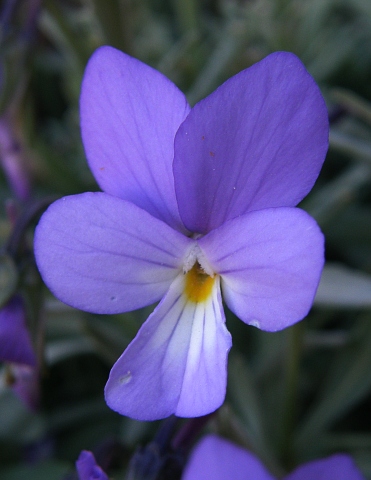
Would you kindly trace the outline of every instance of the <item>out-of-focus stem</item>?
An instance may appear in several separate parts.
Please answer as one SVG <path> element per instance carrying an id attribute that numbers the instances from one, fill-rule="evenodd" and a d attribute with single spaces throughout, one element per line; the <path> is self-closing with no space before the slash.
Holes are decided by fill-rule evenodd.
<path id="1" fill-rule="evenodd" d="M 195 0 L 173 0 L 173 4 L 180 31 L 182 35 L 192 32 L 196 31 L 198 28 L 198 9 L 197 4 L 199 3 Z"/>
<path id="2" fill-rule="evenodd" d="M 204 416 L 191 419 L 182 427 L 174 438 L 171 443 L 173 449 L 187 451 L 192 445 L 202 430 L 213 416 L 214 416 L 216 412 L 212 412 L 212 413 Z"/>
<path id="3" fill-rule="evenodd" d="M 133 22 L 132 15 L 132 0 L 125 0 L 120 2 L 119 0 L 91 0 L 94 7 L 96 18 L 102 30 L 105 40 L 108 44 L 128 53 L 133 53 L 132 34 L 132 26 Z"/>
<path id="4" fill-rule="evenodd" d="M 300 322 L 290 328 L 288 332 L 288 347 L 286 359 L 286 363 L 284 385 L 284 399 L 283 399 L 281 440 L 280 445 L 281 457 L 285 466 L 290 469 L 293 465 L 291 442 L 298 412 L 297 410 L 298 398 L 298 383 L 300 375 L 300 365 L 302 348 L 303 324 Z"/>

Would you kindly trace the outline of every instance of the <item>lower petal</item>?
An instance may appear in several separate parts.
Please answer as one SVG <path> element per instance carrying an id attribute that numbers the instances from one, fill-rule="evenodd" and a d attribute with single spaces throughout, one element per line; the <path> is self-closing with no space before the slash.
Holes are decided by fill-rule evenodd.
<path id="1" fill-rule="evenodd" d="M 140 420 L 156 420 L 173 414 L 186 417 L 193 417 L 205 415 L 217 409 L 224 401 L 226 386 L 226 369 L 227 357 L 231 344 L 231 337 L 225 326 L 225 319 L 220 295 L 219 278 L 217 278 L 210 296 L 207 300 L 197 303 L 188 300 L 184 292 L 184 275 L 180 274 L 174 281 L 166 295 L 139 331 L 136 337 L 113 367 L 105 389 L 106 400 L 109 407 L 121 414 Z"/>

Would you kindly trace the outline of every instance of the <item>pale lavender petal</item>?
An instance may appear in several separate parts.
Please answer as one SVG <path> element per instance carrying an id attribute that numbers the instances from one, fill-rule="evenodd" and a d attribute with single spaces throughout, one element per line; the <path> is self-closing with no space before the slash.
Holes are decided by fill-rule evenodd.
<path id="1" fill-rule="evenodd" d="M 26 325 L 26 316 L 24 306 L 22 300 L 18 297 L 13 297 L 0 311 L 0 361 L 18 363 L 32 366 L 36 365 L 36 357 L 32 345 L 30 334 Z"/>
<path id="2" fill-rule="evenodd" d="M 196 304 L 187 300 L 184 294 L 184 275 L 180 274 L 174 281 L 165 297 L 141 328 L 136 337 L 113 367 L 105 389 L 106 402 L 110 408 L 122 414 L 140 420 L 153 420 L 166 417 L 172 414 L 182 417 L 191 417 L 204 415 L 217 409 L 224 401 L 226 386 L 226 369 L 227 355 L 231 345 L 230 335 L 225 326 L 225 319 L 220 294 L 219 282 L 216 278 L 210 298 L 204 302 Z"/>
<path id="3" fill-rule="evenodd" d="M 133 204 L 100 192 L 65 197 L 52 204 L 42 217 L 35 233 L 35 252 L 37 263 L 44 281 L 55 295 L 64 302 L 82 310 L 98 313 L 117 313 L 136 309 L 160 300 L 167 290 L 173 280 L 182 269 L 183 261 L 189 247 L 194 241 L 188 238 Z"/>
<path id="4" fill-rule="evenodd" d="M 252 212 L 226 223 L 199 240 L 199 244 L 214 271 L 221 275 L 221 282 L 223 297 L 228 306 L 241 320 L 264 330 L 273 331 L 282 329 L 302 319 L 309 311 L 318 285 L 324 261 L 324 241 L 323 236 L 316 222 L 305 212 L 296 208 L 283 207 Z"/>
<path id="5" fill-rule="evenodd" d="M 111 47 L 102 47 L 95 52 L 88 63 L 83 80 L 80 103 L 81 127 L 83 142 L 90 167 L 98 183 L 104 191 L 134 203 L 175 228 L 184 230 L 179 215 L 175 196 L 172 166 L 174 151 L 174 136 L 179 126 L 186 116 L 190 109 L 184 96 L 171 81 L 155 70 L 135 59 Z"/>
<path id="6" fill-rule="evenodd" d="M 365 478 L 355 464 L 353 460 L 349 455 L 341 454 L 336 454 L 328 458 L 314 461 L 313 461 L 300 466 L 295 470 L 283 480 L 365 480 Z"/>
<path id="7" fill-rule="evenodd" d="M 97 465 L 95 458 L 92 452 L 88 451 L 82 451 L 79 456 L 78 460 L 76 462 L 76 468 L 79 476 L 79 480 L 108 480 L 108 476 L 104 473 L 100 466 Z"/>
<path id="8" fill-rule="evenodd" d="M 196 446 L 187 464 L 184 472 L 182 476 L 182 480 L 274 480 L 274 478 L 267 470 L 260 460 L 251 453 L 236 445 L 226 440 L 213 435 L 210 435 L 203 438 Z"/>
<path id="9" fill-rule="evenodd" d="M 276 52 L 230 79 L 209 96 L 194 107 L 178 131 L 175 140 L 174 177 L 179 209 L 183 222 L 190 231 L 205 233 L 227 221 L 249 211 L 272 207 L 295 206 L 311 189 L 320 171 L 328 146 L 328 118 L 325 104 L 318 87 L 295 55 L 285 52 Z"/>

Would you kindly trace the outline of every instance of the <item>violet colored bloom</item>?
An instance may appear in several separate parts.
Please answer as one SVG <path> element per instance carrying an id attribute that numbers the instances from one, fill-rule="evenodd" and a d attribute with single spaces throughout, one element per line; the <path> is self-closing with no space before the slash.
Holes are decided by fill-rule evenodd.
<path id="1" fill-rule="evenodd" d="M 100 466 L 97 465 L 95 458 L 92 452 L 88 451 L 82 451 L 79 456 L 78 460 L 76 462 L 76 468 L 79 476 L 79 480 L 108 480 L 108 476 L 104 473 Z"/>
<path id="2" fill-rule="evenodd" d="M 0 311 L 0 361 L 25 365 L 32 367 L 36 367 L 36 357 L 32 345 L 30 334 L 26 325 L 26 317 L 23 303 L 20 297 L 14 296 Z"/>
<path id="3" fill-rule="evenodd" d="M 0 310 L 0 361 L 7 363 L 8 379 L 8 384 L 16 395 L 32 410 L 36 410 L 39 405 L 39 374 L 36 356 L 32 344 L 31 338 L 26 323 L 26 314 L 22 298 L 16 295 Z"/>
<path id="4" fill-rule="evenodd" d="M 182 480 L 277 480 L 274 476 L 270 473 L 257 457 L 250 452 L 226 440 L 213 435 L 209 435 L 203 438 L 196 446 L 187 464 L 182 476 Z M 327 458 L 313 461 L 302 465 L 281 480 L 364 480 L 363 476 L 350 456 L 345 454 L 336 454 Z"/>
<path id="5" fill-rule="evenodd" d="M 103 191 L 65 197 L 51 205 L 41 219 L 35 234 L 35 253 L 40 272 L 52 292 L 65 303 L 90 312 L 110 314 L 130 311 L 161 301 L 111 370 L 105 391 L 107 404 L 119 413 L 141 420 L 154 420 L 174 414 L 186 417 L 206 415 L 221 405 L 225 397 L 227 357 L 232 338 L 226 328 L 221 293 L 226 304 L 243 322 L 268 331 L 280 330 L 302 319 L 309 311 L 316 291 L 324 261 L 323 236 L 314 220 L 304 211 L 294 208 L 310 191 L 320 171 L 328 146 L 328 121 L 325 103 L 317 86 L 298 58 L 291 53 L 277 52 L 233 77 L 191 109 L 182 93 L 163 75 L 137 60 L 110 47 L 102 47 L 94 53 L 86 68 L 80 101 L 82 138 L 90 168 Z"/>

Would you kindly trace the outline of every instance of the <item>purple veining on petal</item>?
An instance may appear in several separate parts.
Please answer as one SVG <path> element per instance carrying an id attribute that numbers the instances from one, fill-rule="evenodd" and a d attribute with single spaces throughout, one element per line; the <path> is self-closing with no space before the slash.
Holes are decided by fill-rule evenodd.
<path id="1" fill-rule="evenodd" d="M 207 414 L 219 407 L 224 400 L 226 385 L 226 360 L 231 343 L 230 336 L 224 324 L 225 320 L 222 308 L 219 287 L 215 284 L 212 298 L 206 302 L 199 304 L 188 302 L 184 295 L 184 277 L 182 273 L 175 280 L 167 294 L 139 331 L 136 337 L 113 367 L 105 391 L 106 400 L 109 406 L 120 413 L 141 420 L 154 420 L 174 414 L 181 416 L 198 416 Z"/>
<path id="2" fill-rule="evenodd" d="M 184 96 L 171 81 L 155 70 L 135 59 L 111 47 L 102 47 L 95 52 L 87 65 L 83 82 L 80 102 L 82 138 L 90 167 L 101 188 L 106 192 L 132 202 L 178 230 L 185 231 L 180 219 L 175 194 L 172 167 L 175 134 L 180 124 L 186 117 L 190 109 Z"/>
<path id="3" fill-rule="evenodd" d="M 211 412 L 223 403 L 226 383 L 226 363 L 231 341 L 226 328 L 219 287 L 214 288 L 212 298 L 196 304 L 184 296 L 184 276 L 197 260 L 208 274 L 216 274 L 216 285 L 220 278 L 225 302 L 243 321 L 266 330 L 279 330 L 303 318 L 311 306 L 323 264 L 323 237 L 316 223 L 304 212 L 293 208 L 310 190 L 319 173 L 328 146 L 328 123 L 325 105 L 318 88 L 298 58 L 287 52 L 278 52 L 232 78 L 190 111 L 184 95 L 166 78 L 146 65 L 110 47 L 101 47 L 91 58 L 84 77 L 80 104 L 82 136 L 90 167 L 104 193 L 89 193 L 63 198 L 52 205 L 42 217 L 35 234 L 35 256 L 44 280 L 55 295 L 72 306 L 95 313 L 119 313 L 161 301 L 113 368 L 105 390 L 108 406 L 123 414 L 142 420 L 154 420 L 174 413 L 180 416 L 198 416 Z"/>
<path id="4" fill-rule="evenodd" d="M 45 282 L 57 297 L 74 307 L 97 313 L 118 313 L 138 308 L 156 302 L 164 295 L 172 281 L 182 268 L 184 258 L 194 241 L 188 238 L 133 204 L 104 193 L 87 193 L 80 195 L 66 197 L 54 203 L 43 216 L 36 230 L 35 239 L 35 253 L 38 266 Z"/>
<path id="5" fill-rule="evenodd" d="M 276 331 L 286 327 L 302 319 L 308 312 L 312 304 L 319 281 L 324 261 L 324 241 L 322 233 L 314 220 L 305 212 L 299 209 L 283 207 L 252 212 L 228 222 L 197 241 L 214 270 L 221 275 L 223 296 L 230 309 L 245 322 L 257 326 L 263 330 Z"/>
<path id="6" fill-rule="evenodd" d="M 277 52 L 233 77 L 194 107 L 177 132 L 175 142 L 174 174 L 176 191 L 181 217 L 187 228 L 194 232 L 205 233 L 217 227 L 226 221 L 249 211 L 278 206 L 295 206 L 311 189 L 320 171 L 328 146 L 328 120 L 326 106 L 317 85 L 296 56 L 286 52 Z"/>

